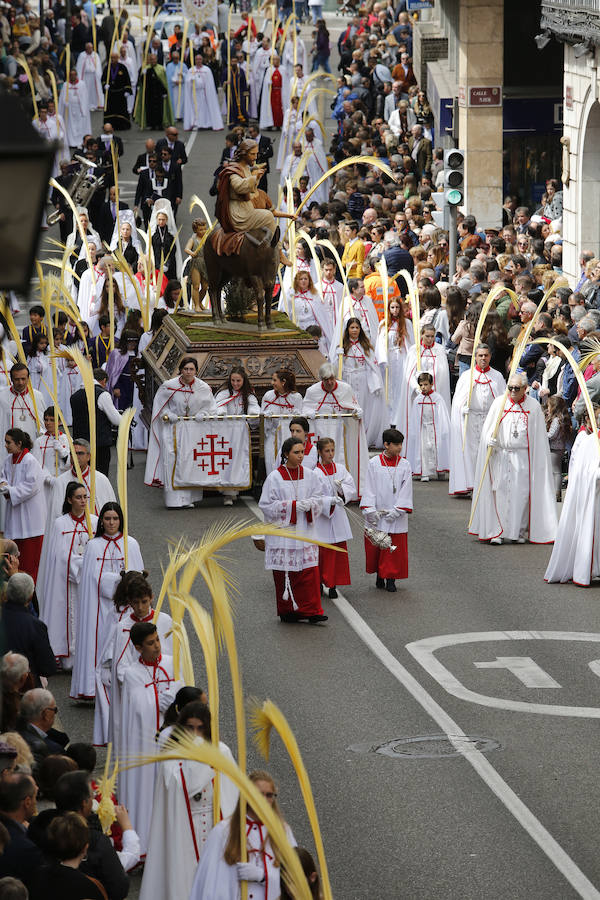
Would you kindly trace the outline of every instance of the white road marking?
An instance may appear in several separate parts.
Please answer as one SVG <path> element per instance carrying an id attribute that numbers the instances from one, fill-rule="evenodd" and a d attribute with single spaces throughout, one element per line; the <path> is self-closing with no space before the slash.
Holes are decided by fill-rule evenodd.
<path id="1" fill-rule="evenodd" d="M 586 900 L 600 900 L 600 893 L 542 824 L 492 766 L 486 757 L 469 742 L 466 734 L 435 700 L 393 655 L 346 599 L 338 592 L 338 598 L 332 602 L 358 636 L 379 660 L 444 732 L 454 747 L 473 768 L 485 783 L 580 896 Z M 242 498 L 248 507 L 260 521 L 264 521 L 264 516 L 253 498 Z"/>
<path id="2" fill-rule="evenodd" d="M 523 684 L 527 687 L 538 689 L 560 689 L 561 685 L 543 669 L 530 657 L 496 657 L 495 661 L 479 662 L 472 663 L 478 669 L 507 669 Z"/>
<path id="3" fill-rule="evenodd" d="M 450 694 L 464 700 L 488 707 L 545 715 L 591 718 L 600 718 L 600 708 L 547 704 L 508 699 L 480 694 L 465 687 L 460 681 L 435 655 L 435 651 L 448 647 L 470 643 L 527 640 L 574 641 L 596 643 L 600 642 L 600 634 L 583 632 L 541 631 L 491 631 L 434 636 L 407 644 L 406 648 L 427 672 Z"/>
<path id="4" fill-rule="evenodd" d="M 193 130 L 185 146 L 186 155 L 189 157 L 191 151 L 195 142 L 198 132 L 197 130 Z"/>

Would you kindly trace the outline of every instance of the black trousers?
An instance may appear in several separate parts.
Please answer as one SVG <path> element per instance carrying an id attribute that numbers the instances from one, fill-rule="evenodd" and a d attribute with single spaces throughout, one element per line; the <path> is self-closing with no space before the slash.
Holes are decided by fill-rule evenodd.
<path id="1" fill-rule="evenodd" d="M 111 455 L 111 446 L 104 446 L 102 447 L 97 447 L 96 452 L 96 469 L 100 472 L 108 477 Z"/>

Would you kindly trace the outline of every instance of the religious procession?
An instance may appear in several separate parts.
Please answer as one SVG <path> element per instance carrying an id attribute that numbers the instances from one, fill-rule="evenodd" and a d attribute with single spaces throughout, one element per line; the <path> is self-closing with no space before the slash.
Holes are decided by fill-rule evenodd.
<path id="1" fill-rule="evenodd" d="M 468 204 L 462 152 L 453 156 L 413 54 L 432 21 L 434 2 L 284 0 L 122 4 L 10 2 L 0 3 L 0 105 L 45 161 L 35 238 L 23 281 L 0 271 L 0 524 L 2 532 L 0 792 L 0 900 L 245 900 L 481 896 L 493 890 L 500 862 L 481 863 L 480 890 L 441 883 L 452 867 L 441 829 L 404 859 L 398 834 L 349 827 L 358 806 L 370 820 L 418 801 L 439 816 L 437 781 L 376 776 L 353 765 L 352 753 L 382 753 L 366 681 L 384 704 L 390 672 L 419 703 L 423 696 L 385 645 L 411 648 L 434 625 L 467 644 L 454 618 L 478 621 L 466 595 L 498 591 L 497 624 L 483 618 L 477 634 L 514 636 L 518 628 L 503 601 L 515 592 L 558 614 L 600 578 L 597 483 L 600 478 L 600 261 L 593 241 L 581 249 L 576 277 L 563 265 L 565 177 L 546 154 L 534 188 L 512 170 L 492 215 Z M 422 703 L 459 756 L 469 752 L 432 704 Z M 556 883 L 544 896 L 566 896 L 554 853 L 546 852 Z M 522 881 L 505 896 L 543 896 Z M 368 674 L 376 658 L 386 675 Z"/>

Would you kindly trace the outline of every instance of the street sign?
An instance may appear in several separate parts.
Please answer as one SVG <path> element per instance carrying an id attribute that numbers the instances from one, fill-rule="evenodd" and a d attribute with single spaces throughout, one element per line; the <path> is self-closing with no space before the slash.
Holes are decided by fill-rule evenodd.
<path id="1" fill-rule="evenodd" d="M 484 106 L 491 107 L 500 107 L 502 104 L 502 90 L 501 86 L 486 86 L 476 87 L 470 86 L 468 89 L 468 105 L 471 107 L 480 107 Z"/>

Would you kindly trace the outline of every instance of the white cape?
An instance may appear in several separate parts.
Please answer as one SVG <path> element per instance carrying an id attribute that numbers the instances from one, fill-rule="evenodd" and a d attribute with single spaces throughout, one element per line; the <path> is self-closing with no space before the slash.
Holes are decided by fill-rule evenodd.
<path id="1" fill-rule="evenodd" d="M 505 379 L 499 371 L 490 368 L 484 373 L 475 368 L 469 413 L 466 418 L 463 411 L 467 407 L 470 381 L 470 371 L 464 372 L 458 380 L 452 403 L 450 434 L 450 463 L 449 494 L 469 493 L 473 488 L 475 467 L 482 428 L 493 399 L 503 395 L 506 389 Z M 465 441 L 465 421 L 467 428 L 467 435 Z"/>
<path id="2" fill-rule="evenodd" d="M 185 73 L 184 96 L 184 130 L 191 130 L 192 128 L 222 130 L 224 126 L 213 76 L 211 70 L 203 65 L 199 70 L 195 65 Z"/>
<path id="3" fill-rule="evenodd" d="M 436 468 L 437 473 L 448 471 L 450 459 L 449 445 L 450 441 L 450 422 L 446 406 L 438 392 L 433 391 L 427 398 L 420 394 L 416 396 L 410 412 L 409 433 L 407 455 L 414 476 L 419 476 L 431 473 L 423 471 L 424 461 L 422 457 L 423 445 L 430 442 L 430 451 L 432 460 L 435 452 Z M 432 416 L 428 416 L 427 408 L 430 404 Z M 426 421 L 431 417 L 431 422 Z"/>
<path id="4" fill-rule="evenodd" d="M 527 517 L 526 528 L 531 543 L 553 543 L 557 528 L 557 515 L 549 446 L 543 413 L 540 404 L 526 395 L 521 405 L 523 410 L 517 424 L 521 423 L 523 414 L 527 415 L 527 424 L 523 434 L 528 452 L 512 449 L 514 424 L 511 420 L 517 413 L 509 413 L 502 421 L 497 436 L 498 443 L 491 455 L 490 463 L 486 469 L 479 497 L 469 532 L 484 540 L 500 537 L 513 540 L 519 537 L 520 510 Z M 512 402 L 503 395 L 493 402 L 483 426 L 477 459 L 472 508 L 474 507 L 491 437 L 501 410 L 508 411 Z M 522 468 L 516 455 L 528 458 Z M 508 489 L 507 477 L 514 483 Z M 515 440 L 522 441 L 521 433 Z"/>

